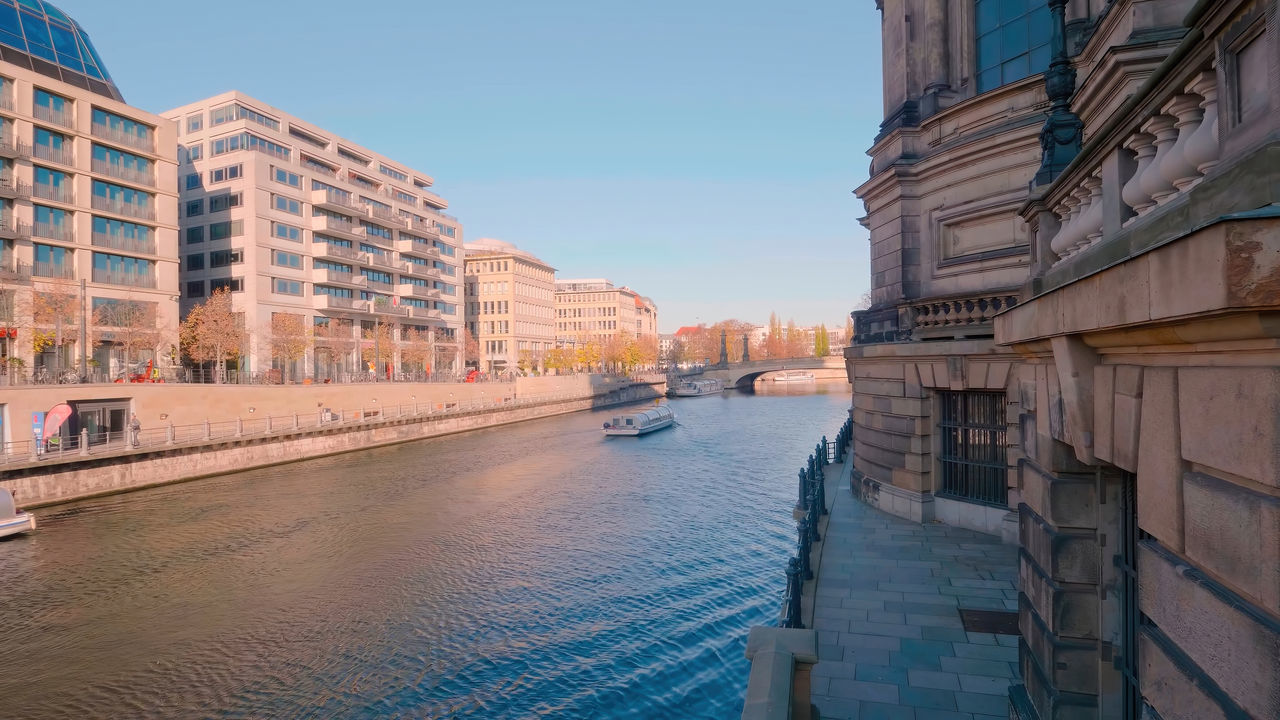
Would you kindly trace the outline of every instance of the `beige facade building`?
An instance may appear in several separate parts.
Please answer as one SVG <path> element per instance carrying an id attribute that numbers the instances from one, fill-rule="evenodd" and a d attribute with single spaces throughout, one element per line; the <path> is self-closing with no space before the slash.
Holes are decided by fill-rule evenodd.
<path id="1" fill-rule="evenodd" d="M 534 256 L 508 243 L 492 239 L 482 239 L 465 245 L 465 310 L 468 330 L 478 343 L 480 369 L 486 372 L 499 373 L 522 368 L 526 370 L 542 368 L 546 352 L 555 347 L 555 269 Z"/>
<path id="2" fill-rule="evenodd" d="M 1011 718 L 1280 718 L 1280 325 L 1280 73 L 1280 7 L 1275 0 L 1009 0 L 900 0 L 882 3 L 886 120 L 872 149 L 872 177 L 857 192 L 867 205 L 872 247 L 873 307 L 855 314 L 856 336 L 845 357 L 854 387 L 855 487 L 866 501 L 895 514 L 1000 533 L 1020 547 L 1020 681 L 1011 691 Z"/>
<path id="3" fill-rule="evenodd" d="M 177 339 L 178 307 L 176 141 L 173 123 L 126 104 L 92 45 L 76 23 L 55 8 L 24 3 L 22 9 L 0 8 L 0 198 L 0 374 L 14 380 L 69 375 L 114 378 L 124 373 L 124 361 L 158 360 L 167 365 Z"/>
<path id="4" fill-rule="evenodd" d="M 658 338 L 656 305 L 649 299 L 624 286 L 616 287 L 606 279 L 567 279 L 556 281 L 556 334 L 559 345 L 572 345 L 583 340 L 606 342 L 614 337 L 627 336 L 652 339 L 656 343 Z"/>
<path id="5" fill-rule="evenodd" d="M 179 124 L 180 154 L 182 297 L 184 309 L 204 300 L 215 288 L 230 287 L 237 311 L 244 313 L 249 346 L 244 348 L 245 370 L 282 370 L 290 377 L 334 378 L 378 364 L 380 374 L 392 369 L 415 372 L 456 370 L 461 368 L 462 294 L 462 229 L 457 219 L 444 213 L 447 203 L 432 191 L 433 178 L 238 92 L 230 92 L 163 113 Z M 290 361 L 272 351 L 272 334 L 298 317 L 315 331 L 316 341 L 303 358 Z M 405 362 L 406 344 L 429 341 L 434 361 Z"/>

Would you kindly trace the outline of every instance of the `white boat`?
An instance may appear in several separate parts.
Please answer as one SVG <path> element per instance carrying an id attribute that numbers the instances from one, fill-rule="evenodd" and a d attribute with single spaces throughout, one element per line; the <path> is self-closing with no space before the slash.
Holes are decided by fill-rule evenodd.
<path id="1" fill-rule="evenodd" d="M 798 371 L 782 371 L 775 374 L 770 377 L 771 382 L 785 383 L 794 382 L 811 382 L 815 381 L 815 376 L 812 372 Z"/>
<path id="2" fill-rule="evenodd" d="M 667 405 L 658 405 L 652 408 L 636 412 L 616 415 L 608 422 L 604 423 L 603 431 L 606 436 L 637 436 L 665 428 L 670 426 L 674 423 L 675 415 Z"/>
<path id="3" fill-rule="evenodd" d="M 0 537 L 24 533 L 35 529 L 36 523 L 34 516 L 28 513 L 18 511 L 10 491 L 4 488 L 0 488 Z"/>
<path id="4" fill-rule="evenodd" d="M 693 397 L 717 394 L 723 391 L 724 385 L 720 379 L 697 379 L 695 380 L 680 380 L 672 387 L 668 394 L 675 397 Z"/>

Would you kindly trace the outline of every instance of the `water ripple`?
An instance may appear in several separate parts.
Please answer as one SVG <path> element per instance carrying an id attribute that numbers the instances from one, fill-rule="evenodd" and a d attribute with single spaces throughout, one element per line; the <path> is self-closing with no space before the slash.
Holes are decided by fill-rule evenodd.
<path id="1" fill-rule="evenodd" d="M 674 402 L 681 426 L 643 438 L 603 440 L 600 413 L 588 413 L 232 475 L 65 506 L 40 514 L 40 533 L 0 544 L 0 635 L 22 650 L 0 656 L 0 694 L 10 715 L 28 718 L 143 717 L 728 718 L 738 715 L 748 666 L 743 654 L 748 627 L 773 620 L 795 532 L 789 516 L 796 468 L 819 436 L 838 428 L 848 403 L 844 385 L 827 394 L 754 397 L 735 395 Z"/>

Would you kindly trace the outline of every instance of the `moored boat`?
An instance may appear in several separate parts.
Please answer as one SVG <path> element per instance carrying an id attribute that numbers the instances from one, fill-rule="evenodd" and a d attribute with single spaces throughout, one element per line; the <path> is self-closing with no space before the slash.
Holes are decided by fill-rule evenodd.
<path id="1" fill-rule="evenodd" d="M 606 436 L 637 436 L 665 428 L 670 426 L 674 423 L 675 415 L 667 405 L 658 405 L 652 408 L 635 412 L 615 415 L 609 422 L 604 423 L 603 431 Z"/>
<path id="2" fill-rule="evenodd" d="M 775 374 L 769 378 L 771 382 L 787 383 L 788 382 L 810 382 L 815 381 L 815 375 L 811 372 L 795 370 L 797 371 L 782 371 Z"/>
<path id="3" fill-rule="evenodd" d="M 28 513 L 18 511 L 10 491 L 4 488 L 0 488 L 0 537 L 24 533 L 35 529 L 36 523 L 34 516 Z"/>
<path id="4" fill-rule="evenodd" d="M 674 397 L 696 397 L 720 393 L 724 388 L 723 382 L 718 379 L 698 379 L 694 380 L 680 380 L 671 388 L 668 394 Z"/>

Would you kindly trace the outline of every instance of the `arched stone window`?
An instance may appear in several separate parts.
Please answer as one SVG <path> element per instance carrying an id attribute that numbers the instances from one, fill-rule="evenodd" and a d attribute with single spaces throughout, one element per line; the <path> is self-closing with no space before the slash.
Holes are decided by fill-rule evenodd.
<path id="1" fill-rule="evenodd" d="M 975 0 L 975 19 L 977 91 L 982 93 L 1047 70 L 1050 58 L 1051 17 L 1046 0 Z"/>

